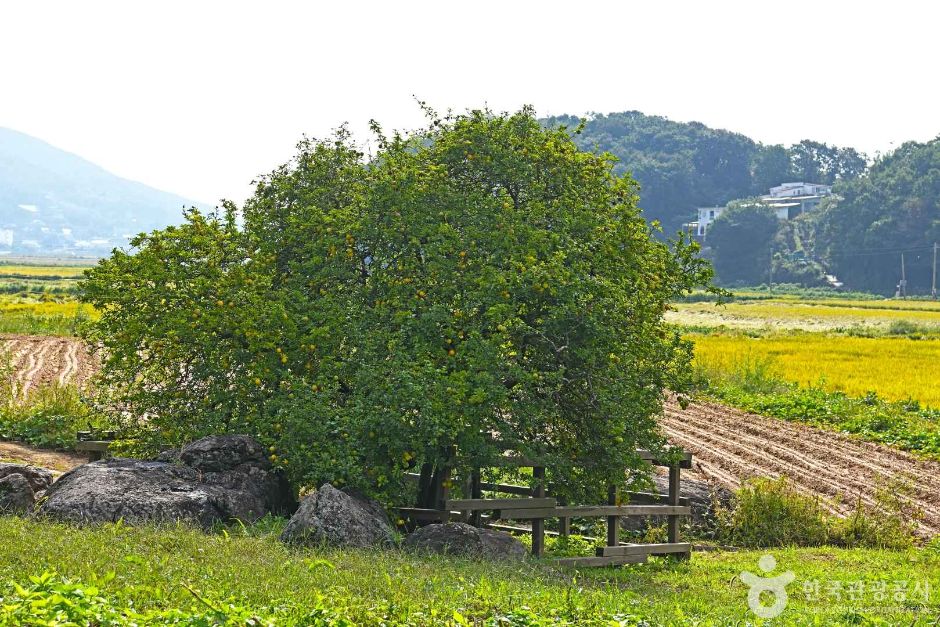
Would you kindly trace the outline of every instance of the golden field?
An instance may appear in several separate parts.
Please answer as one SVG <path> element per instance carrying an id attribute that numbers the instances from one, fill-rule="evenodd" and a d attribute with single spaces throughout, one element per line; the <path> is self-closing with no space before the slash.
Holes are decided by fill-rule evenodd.
<path id="1" fill-rule="evenodd" d="M 823 383 L 827 389 L 842 391 L 852 396 L 862 396 L 871 390 L 887 400 L 915 399 L 928 406 L 940 408 L 940 339 L 915 340 L 903 337 L 882 337 L 866 338 L 814 333 L 795 333 L 754 337 L 744 334 L 689 335 L 695 342 L 696 363 L 710 369 L 733 370 L 736 364 L 757 359 L 768 360 L 771 371 L 783 378 L 804 385 Z"/>
<path id="2" fill-rule="evenodd" d="M 65 265 L 61 266 L 51 265 L 15 264 L 4 264 L 0 263 L 0 277 L 35 278 L 55 277 L 68 278 L 80 278 L 85 270 L 90 267 L 86 265 Z"/>

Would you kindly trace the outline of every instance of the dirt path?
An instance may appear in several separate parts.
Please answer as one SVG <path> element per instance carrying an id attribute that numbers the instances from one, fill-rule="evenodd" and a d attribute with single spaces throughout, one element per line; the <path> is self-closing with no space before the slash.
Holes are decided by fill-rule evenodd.
<path id="1" fill-rule="evenodd" d="M 913 498 L 917 506 L 924 511 L 923 531 L 930 534 L 940 533 L 940 463 L 921 460 L 903 452 L 879 445 L 864 442 L 836 433 L 753 414 L 711 403 L 696 403 L 683 410 L 677 404 L 668 404 L 660 423 L 669 440 L 693 453 L 696 470 L 716 482 L 731 488 L 737 488 L 742 480 L 755 476 L 788 477 L 797 489 L 808 494 L 820 494 L 842 504 L 828 506 L 835 511 L 846 511 L 859 500 L 872 505 L 879 480 L 892 477 L 907 477 L 915 487 Z"/>
<path id="2" fill-rule="evenodd" d="M 9 442 L 0 442 L 0 462 L 15 463 L 24 463 L 45 468 L 57 473 L 65 472 L 88 461 L 82 456 L 77 454 L 40 449 L 17 443 Z"/>
<path id="3" fill-rule="evenodd" d="M 95 371 L 96 364 L 81 341 L 75 338 L 16 335 L 0 336 L 0 355 L 5 355 L 12 369 L 13 387 L 17 399 L 24 399 L 32 391 L 46 385 L 75 383 L 81 387 Z"/>

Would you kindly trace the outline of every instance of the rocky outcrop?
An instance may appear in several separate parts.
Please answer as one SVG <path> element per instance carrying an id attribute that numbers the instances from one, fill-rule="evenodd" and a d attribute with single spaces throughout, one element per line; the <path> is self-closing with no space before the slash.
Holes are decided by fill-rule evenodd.
<path id="1" fill-rule="evenodd" d="M 209 436 L 188 445 L 174 456 L 175 462 L 165 456 L 155 462 L 116 458 L 85 464 L 65 474 L 49 488 L 38 512 L 42 516 L 78 523 L 95 523 L 121 520 L 128 524 L 189 522 L 205 527 L 237 520 L 251 522 L 269 513 L 288 515 L 297 507 L 292 492 L 284 477 L 266 460 L 262 446 L 248 436 Z"/>
<path id="2" fill-rule="evenodd" d="M 704 529 L 711 528 L 714 524 L 716 503 L 729 503 L 733 493 L 725 488 L 702 481 L 690 479 L 681 479 L 680 486 L 680 497 L 688 499 L 691 510 L 691 516 L 688 520 L 693 527 Z M 662 516 L 653 516 L 649 517 L 625 517 L 621 519 L 621 525 L 624 529 L 637 531 L 652 526 L 664 525 L 668 518 Z M 668 476 L 653 473 L 652 478 L 657 492 L 661 494 L 668 494 L 669 486 Z"/>
<path id="3" fill-rule="evenodd" d="M 356 547 L 368 547 L 388 545 L 394 541 L 394 531 L 383 508 L 377 503 L 355 493 L 337 489 L 328 483 L 302 500 L 297 511 L 290 520 L 282 533 L 281 540 L 293 544 L 321 545 Z"/>
<path id="4" fill-rule="evenodd" d="M 443 554 L 470 557 L 480 557 L 488 559 L 522 559 L 527 553 L 525 546 L 518 540 L 509 534 L 493 530 L 477 528 L 467 524 L 459 523 L 433 524 L 419 528 L 405 539 L 403 546 L 419 552 Z"/>

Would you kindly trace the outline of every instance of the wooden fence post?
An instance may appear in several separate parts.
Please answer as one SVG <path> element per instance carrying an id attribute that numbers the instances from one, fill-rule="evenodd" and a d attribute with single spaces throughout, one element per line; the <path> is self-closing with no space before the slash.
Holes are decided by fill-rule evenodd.
<path id="1" fill-rule="evenodd" d="M 480 468 L 475 468 L 471 474 L 471 482 L 470 498 L 475 499 L 482 499 L 481 472 Z M 476 527 L 480 527 L 482 520 L 482 510 L 474 510 L 471 516 L 471 524 Z"/>
<path id="2" fill-rule="evenodd" d="M 544 530 L 545 520 L 540 518 L 532 520 L 532 554 L 538 558 L 544 553 Z M 535 466 L 533 469 L 533 478 L 536 484 L 533 490 L 533 497 L 540 498 L 545 496 L 545 466 Z"/>
<path id="3" fill-rule="evenodd" d="M 673 464 L 669 469 L 669 488 L 668 501 L 670 505 L 677 506 L 680 504 L 680 464 Z M 679 541 L 679 515 L 668 515 L 668 543 L 676 543 Z"/>
<path id="4" fill-rule="evenodd" d="M 619 546 L 619 528 L 620 516 L 607 516 L 607 546 Z M 608 485 L 608 505 L 614 506 L 618 505 L 619 488 L 615 485 Z"/>
<path id="5" fill-rule="evenodd" d="M 563 538 L 567 538 L 570 536 L 571 518 L 569 517 L 561 517 L 559 520 L 559 536 Z M 568 504 L 567 499 L 563 497 L 558 498 L 559 505 L 564 506 Z"/>

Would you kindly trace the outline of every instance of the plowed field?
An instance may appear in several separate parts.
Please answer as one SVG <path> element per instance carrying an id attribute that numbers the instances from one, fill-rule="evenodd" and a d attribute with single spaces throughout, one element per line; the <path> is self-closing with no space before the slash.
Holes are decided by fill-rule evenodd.
<path id="1" fill-rule="evenodd" d="M 0 337 L 0 355 L 4 360 L 0 364 L 5 366 L 9 363 L 15 396 L 19 399 L 25 399 L 30 392 L 44 385 L 53 384 L 65 385 L 72 382 L 82 387 L 94 371 L 95 363 L 81 341 L 75 338 L 13 335 Z"/>
<path id="2" fill-rule="evenodd" d="M 757 476 L 775 477 L 786 476 L 799 491 L 827 497 L 833 510 L 845 512 L 859 500 L 871 505 L 880 482 L 885 478 L 906 477 L 914 486 L 913 503 L 923 511 L 922 531 L 931 535 L 940 533 L 940 463 L 923 460 L 894 449 L 861 441 L 836 433 L 748 413 L 713 403 L 696 403 L 683 410 L 677 404 L 669 404 L 660 423 L 670 441 L 693 453 L 696 470 L 716 482 L 735 489 L 745 479 Z"/>

